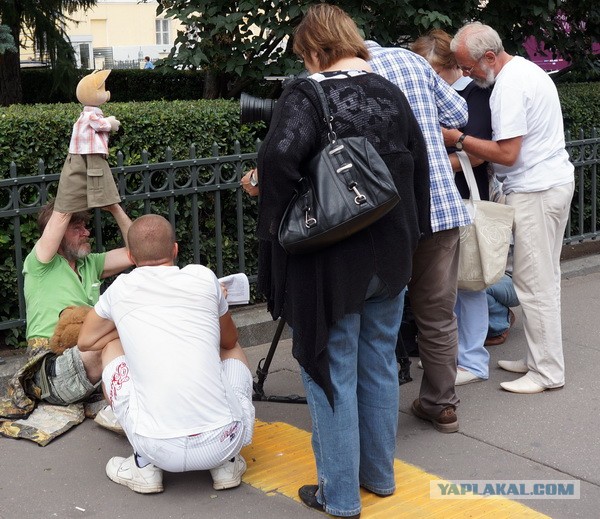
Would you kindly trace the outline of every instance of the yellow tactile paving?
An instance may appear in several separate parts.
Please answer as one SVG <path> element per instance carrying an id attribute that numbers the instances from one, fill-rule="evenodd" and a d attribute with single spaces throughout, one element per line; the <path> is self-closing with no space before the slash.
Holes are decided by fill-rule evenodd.
<path id="1" fill-rule="evenodd" d="M 396 459 L 395 466 L 397 489 L 394 495 L 383 499 L 363 490 L 361 519 L 421 519 L 425 518 L 454 519 L 543 519 L 548 517 L 517 502 L 502 498 L 491 498 L 450 500 L 430 499 L 430 481 L 439 477 Z M 310 433 L 281 422 L 269 423 L 256 420 L 253 443 L 242 451 L 248 465 L 248 469 L 243 478 L 244 482 L 267 493 L 279 493 L 300 502 L 297 491 L 300 486 L 316 482 L 316 474 L 310 441 Z"/>

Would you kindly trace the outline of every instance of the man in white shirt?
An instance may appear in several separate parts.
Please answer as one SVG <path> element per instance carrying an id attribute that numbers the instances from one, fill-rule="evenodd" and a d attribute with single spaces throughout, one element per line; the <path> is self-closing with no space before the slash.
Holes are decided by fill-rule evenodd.
<path id="1" fill-rule="evenodd" d="M 456 130 L 444 130 L 445 144 L 458 146 L 469 154 L 494 163 L 494 169 L 503 186 L 507 204 L 515 207 L 513 283 L 524 314 L 523 323 L 528 346 L 526 358 L 514 361 L 499 361 L 499 366 L 507 371 L 524 374 L 520 379 L 500 384 L 504 390 L 525 394 L 563 387 L 565 382 L 561 324 L 560 293 L 560 254 L 574 189 L 574 170 L 565 147 L 562 113 L 556 88 L 550 78 L 539 67 L 523 58 L 506 54 L 497 31 L 476 21 L 461 28 L 452 41 L 451 48 L 462 71 L 483 88 L 495 84 L 490 100 L 493 136 L 491 140 L 479 139 Z"/>
<path id="2" fill-rule="evenodd" d="M 106 471 L 109 478 L 140 493 L 162 492 L 162 470 L 177 472 L 193 470 L 210 470 L 216 490 L 238 486 L 247 467 L 239 451 L 250 443 L 253 431 L 252 378 L 246 357 L 237 340 L 238 334 L 220 285 L 214 273 L 202 265 L 189 265 L 181 269 L 174 264 L 178 249 L 173 229 L 167 220 L 157 215 L 144 215 L 132 224 L 128 234 L 128 255 L 137 268 L 130 273 L 119 276 L 101 297 L 84 322 L 79 338 L 79 347 L 84 350 L 102 349 L 103 387 L 106 397 L 134 449 L 134 454 L 128 458 L 113 457 L 107 464 Z M 113 333 L 115 338 L 106 345 L 106 337 Z"/>

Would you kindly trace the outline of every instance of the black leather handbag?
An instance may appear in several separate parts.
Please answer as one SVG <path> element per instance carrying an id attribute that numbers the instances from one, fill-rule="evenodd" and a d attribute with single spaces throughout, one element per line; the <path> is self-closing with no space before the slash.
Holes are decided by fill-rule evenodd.
<path id="1" fill-rule="evenodd" d="M 324 92 L 318 81 L 307 79 L 315 89 L 320 100 L 328 130 L 329 143 L 310 161 L 307 174 L 299 180 L 298 187 L 282 218 L 278 233 L 279 244 L 290 254 L 310 253 L 334 244 L 369 226 L 388 212 L 399 202 L 400 198 L 389 170 L 381 157 L 365 137 L 337 138 L 332 126 L 332 119 Z"/>

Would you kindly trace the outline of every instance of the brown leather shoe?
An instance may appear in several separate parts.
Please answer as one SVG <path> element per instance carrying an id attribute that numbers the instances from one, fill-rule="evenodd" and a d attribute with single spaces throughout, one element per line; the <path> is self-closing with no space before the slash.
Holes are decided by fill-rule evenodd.
<path id="1" fill-rule="evenodd" d="M 438 417 L 434 417 L 426 413 L 421 406 L 419 398 L 413 401 L 411 409 L 412 413 L 417 417 L 421 419 L 430 421 L 436 430 L 445 433 L 453 433 L 459 431 L 459 426 L 457 417 L 454 406 L 449 406 L 443 409 Z"/>
<path id="2" fill-rule="evenodd" d="M 513 325 L 516 319 L 515 315 L 510 308 L 508 311 L 509 321 L 509 328 L 501 334 L 497 336 L 487 338 L 484 343 L 484 346 L 492 346 L 499 345 L 503 344 L 506 340 Z"/>

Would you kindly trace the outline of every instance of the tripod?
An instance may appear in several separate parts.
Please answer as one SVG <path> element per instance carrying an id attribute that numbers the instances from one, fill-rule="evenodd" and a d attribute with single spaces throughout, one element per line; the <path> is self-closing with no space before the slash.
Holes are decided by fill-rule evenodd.
<path id="1" fill-rule="evenodd" d="M 277 347 L 286 322 L 283 318 L 280 317 L 277 328 L 272 340 L 267 356 L 259 361 L 256 372 L 257 376 L 257 381 L 253 383 L 253 388 L 254 392 L 253 397 L 253 401 L 267 401 L 283 403 L 287 403 L 306 404 L 306 398 L 298 395 L 280 396 L 267 396 L 264 391 L 263 386 L 267 376 L 275 351 Z"/>
<path id="2" fill-rule="evenodd" d="M 257 376 L 257 381 L 253 383 L 253 401 L 267 401 L 283 403 L 306 403 L 306 398 L 298 395 L 280 396 L 269 396 L 265 395 L 263 386 L 269 371 L 270 366 L 286 322 L 283 318 L 280 318 L 268 352 L 266 357 L 259 361 L 256 372 Z M 402 333 L 399 333 L 396 351 L 396 355 L 399 366 L 398 378 L 400 386 L 413 380 L 410 374 L 410 368 L 411 362 L 408 355 L 403 338 Z M 407 333 L 408 342 L 414 341 L 415 333 Z"/>

